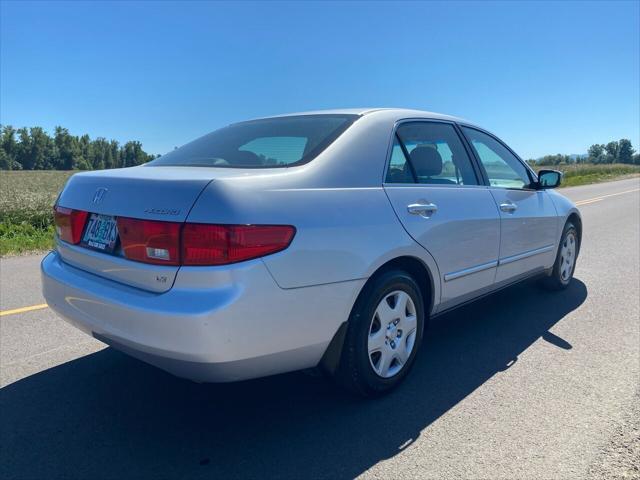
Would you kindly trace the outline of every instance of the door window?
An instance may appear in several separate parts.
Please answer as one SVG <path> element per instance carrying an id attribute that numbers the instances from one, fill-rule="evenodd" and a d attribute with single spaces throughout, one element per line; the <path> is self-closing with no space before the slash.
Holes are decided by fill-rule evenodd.
<path id="1" fill-rule="evenodd" d="M 521 189 L 530 187 L 531 181 L 527 170 L 517 157 L 510 152 L 505 146 L 492 137 L 484 133 L 474 129 L 466 127 L 461 127 L 470 142 L 487 174 L 491 186 L 506 188 L 512 188 Z"/>
<path id="2" fill-rule="evenodd" d="M 478 181 L 467 153 L 453 125 L 445 123 L 427 122 L 413 122 L 400 125 L 397 130 L 386 180 L 390 183 L 413 183 L 447 185 L 477 185 Z"/>
<path id="3" fill-rule="evenodd" d="M 394 142 L 391 155 L 389 167 L 386 178 L 386 182 L 391 183 L 415 183 L 413 174 L 402 149 L 397 137 L 394 137 Z"/>

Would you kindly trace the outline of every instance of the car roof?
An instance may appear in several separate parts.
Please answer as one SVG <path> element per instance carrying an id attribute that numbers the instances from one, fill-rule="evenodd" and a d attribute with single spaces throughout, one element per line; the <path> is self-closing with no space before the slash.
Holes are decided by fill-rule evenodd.
<path id="1" fill-rule="evenodd" d="M 331 109 L 307 111 L 262 117 L 263 118 L 272 118 L 292 116 L 317 115 L 328 115 L 333 114 L 335 115 L 346 114 L 366 116 L 373 115 L 384 115 L 386 119 L 393 118 L 397 120 L 408 118 L 418 118 L 444 120 L 453 121 L 468 124 L 472 123 L 462 118 L 449 115 L 433 112 L 414 109 L 398 108 L 345 108 L 343 109 Z"/>

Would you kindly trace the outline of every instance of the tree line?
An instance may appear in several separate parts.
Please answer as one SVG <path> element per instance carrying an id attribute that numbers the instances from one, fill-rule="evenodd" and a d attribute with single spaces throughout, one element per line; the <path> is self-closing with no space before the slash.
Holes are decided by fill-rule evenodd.
<path id="1" fill-rule="evenodd" d="M 105 169 L 135 166 L 152 160 L 157 157 L 142 150 L 142 144 L 137 141 L 129 141 L 121 145 L 117 141 L 99 137 L 93 140 L 87 134 L 80 136 L 71 135 L 67 129 L 59 126 L 55 128 L 53 137 L 40 127 L 22 128 L 16 129 L 10 125 L 0 125 L 0 170 L 80 170 Z"/>
<path id="2" fill-rule="evenodd" d="M 589 147 L 587 154 L 582 156 L 557 154 L 555 155 L 547 155 L 541 158 L 528 160 L 529 164 L 543 166 L 564 164 L 579 163 L 608 164 L 616 163 L 640 165 L 640 155 L 636 153 L 630 140 L 626 139 L 622 139 L 618 141 L 612 141 L 606 144 L 594 144 Z"/>
<path id="3" fill-rule="evenodd" d="M 10 125 L 0 125 L 0 170 L 84 170 L 128 167 L 143 164 L 158 157 L 143 151 L 140 141 L 129 141 L 121 145 L 118 141 L 99 137 L 93 140 L 87 134 L 80 136 L 71 135 L 67 129 L 59 126 L 55 128 L 53 138 L 41 127 L 22 128 L 16 129 Z M 605 164 L 618 163 L 640 165 L 640 155 L 636 153 L 630 140 L 622 139 L 604 144 L 595 144 L 590 146 L 586 155 L 547 155 L 541 158 L 527 160 L 532 165 L 545 166 L 562 164 L 583 163 Z"/>

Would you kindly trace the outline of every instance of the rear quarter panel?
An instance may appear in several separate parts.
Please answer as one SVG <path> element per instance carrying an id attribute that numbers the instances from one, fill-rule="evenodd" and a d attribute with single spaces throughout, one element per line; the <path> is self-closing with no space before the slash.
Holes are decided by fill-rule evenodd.
<path id="1" fill-rule="evenodd" d="M 237 183 L 213 182 L 202 195 L 188 217 L 189 222 L 201 222 L 261 224 L 285 224 L 295 226 L 297 231 L 293 241 L 288 249 L 262 259 L 278 284 L 283 288 L 294 288 L 368 278 L 378 268 L 391 259 L 405 255 L 417 257 L 429 268 L 435 279 L 439 278 L 435 264 L 427 251 L 414 242 L 401 226 L 381 186 L 377 187 L 337 188 L 286 188 L 256 189 L 239 187 Z"/>

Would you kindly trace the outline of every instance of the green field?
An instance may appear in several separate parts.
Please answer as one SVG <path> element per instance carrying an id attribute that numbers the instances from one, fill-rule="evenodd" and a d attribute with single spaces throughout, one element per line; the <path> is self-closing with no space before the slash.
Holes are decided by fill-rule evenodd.
<path id="1" fill-rule="evenodd" d="M 46 250 L 52 246 L 53 232 L 53 221 L 52 208 L 58 193 L 62 189 L 67 179 L 75 172 L 61 171 L 0 171 L 0 255 Z"/>
<path id="2" fill-rule="evenodd" d="M 69 177 L 76 172 L 66 171 L 0 171 L 0 256 L 36 251 L 41 251 L 51 248 L 53 240 L 53 222 L 52 207 L 59 192 Z M 576 164 L 550 167 L 536 167 L 536 171 L 542 168 L 554 168 L 564 171 L 563 186 L 573 186 L 610 180 L 634 174 L 640 174 L 640 166 L 613 164 L 608 165 Z"/>
<path id="3" fill-rule="evenodd" d="M 535 167 L 536 171 L 545 168 L 561 170 L 564 174 L 562 182 L 563 187 L 583 185 L 608 181 L 631 175 L 635 175 L 640 174 L 640 165 L 618 164 L 571 164 L 567 165 L 560 165 L 548 167 Z"/>

